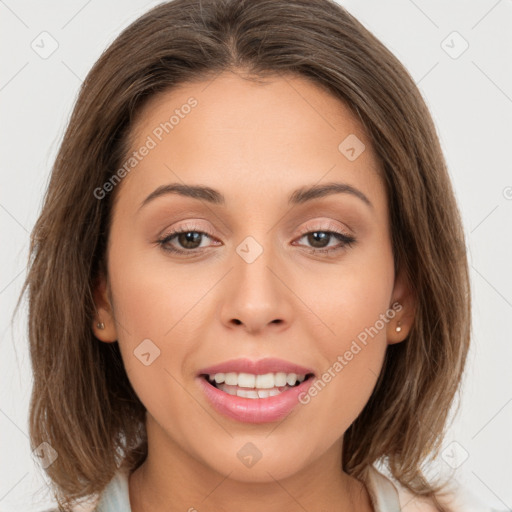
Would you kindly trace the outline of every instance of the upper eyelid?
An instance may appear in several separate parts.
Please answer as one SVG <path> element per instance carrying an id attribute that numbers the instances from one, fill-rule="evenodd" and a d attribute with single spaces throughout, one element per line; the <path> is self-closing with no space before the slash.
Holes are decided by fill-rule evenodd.
<path id="1" fill-rule="evenodd" d="M 164 232 L 159 238 L 160 241 L 170 238 L 174 238 L 175 236 L 184 232 L 195 232 L 200 233 L 213 241 L 219 241 L 218 237 L 209 231 L 201 228 L 196 225 L 186 225 L 177 227 Z M 350 238 L 355 238 L 351 234 L 346 232 L 346 230 L 333 226 L 331 220 L 329 225 L 314 227 L 307 225 L 299 229 L 298 233 L 294 238 L 294 240 L 304 237 L 305 235 L 316 231 L 340 234 Z"/>
<path id="2" fill-rule="evenodd" d="M 323 221 L 310 221 L 303 227 L 299 228 L 299 233 L 302 234 L 308 233 L 312 231 L 330 231 L 341 232 L 352 231 L 347 225 L 346 228 L 341 227 L 331 220 L 325 220 Z M 310 225 L 314 223 L 314 226 Z"/>
<path id="3" fill-rule="evenodd" d="M 345 222 L 344 222 L 323 216 L 317 216 L 304 221 L 308 228 L 300 228 L 300 230 L 304 229 L 308 229 L 311 224 L 326 224 L 330 226 L 341 224 L 352 231 L 352 228 Z M 202 222 L 212 223 L 208 219 L 202 218 L 197 218 L 197 219 L 177 221 L 173 223 L 179 226 L 171 229 L 175 230 L 188 228 L 192 225 L 194 229 L 200 230 L 205 229 L 197 225 Z M 223 236 L 230 235 L 234 232 L 231 228 L 226 230 L 215 228 L 215 231 L 223 232 Z M 291 222 L 287 222 L 283 227 L 288 230 L 291 226 Z M 273 225 L 268 231 L 274 227 Z M 300 223 L 304 225 L 304 222 Z"/>
<path id="4" fill-rule="evenodd" d="M 345 232 L 346 230 L 337 226 L 335 226 L 332 220 L 324 220 L 325 225 L 321 225 L 323 221 L 308 221 L 308 224 L 298 229 L 298 234 L 302 236 L 313 231 L 333 231 L 338 232 L 340 231 Z M 174 228 L 167 229 L 162 233 L 161 237 L 165 237 L 177 232 L 191 231 L 192 232 L 199 232 L 207 235 L 211 238 L 217 238 L 212 232 L 213 231 L 199 226 L 193 222 L 190 224 L 180 225 Z M 311 226 L 312 223 L 319 224 L 315 226 Z"/>

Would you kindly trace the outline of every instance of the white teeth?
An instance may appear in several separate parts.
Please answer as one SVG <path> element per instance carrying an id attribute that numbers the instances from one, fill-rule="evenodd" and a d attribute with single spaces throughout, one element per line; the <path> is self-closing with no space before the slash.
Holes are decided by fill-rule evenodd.
<path id="1" fill-rule="evenodd" d="M 287 386 L 280 388 L 275 387 L 271 389 L 259 389 L 241 388 L 237 386 L 228 385 L 223 383 L 217 385 L 218 389 L 228 394 L 235 396 L 252 399 L 257 399 L 268 398 L 279 394 L 291 388 Z"/>
<path id="2" fill-rule="evenodd" d="M 288 385 L 293 386 L 295 383 L 297 379 L 297 375 L 294 373 L 290 373 L 292 374 L 288 374 L 286 378 L 286 381 Z"/>
<path id="3" fill-rule="evenodd" d="M 234 372 L 230 372 L 225 374 L 225 383 L 231 385 L 237 385 L 238 381 L 238 374 Z"/>
<path id="4" fill-rule="evenodd" d="M 256 376 L 253 374 L 245 373 L 241 373 L 239 374 L 238 375 L 238 384 L 236 384 L 240 387 L 250 388 L 254 388 L 255 386 Z"/>
<path id="5" fill-rule="evenodd" d="M 266 373 L 268 374 L 261 375 L 257 375 L 256 378 L 255 388 L 265 389 L 269 389 L 274 387 L 274 377 L 272 373 Z"/>
<path id="6" fill-rule="evenodd" d="M 239 389 L 237 392 L 237 396 L 247 398 L 257 399 L 258 398 L 258 393 L 253 389 L 249 390 Z"/>
<path id="7" fill-rule="evenodd" d="M 274 377 L 275 379 L 275 385 L 279 387 L 282 386 L 286 385 L 287 381 L 287 377 L 286 373 L 282 372 L 278 372 L 280 373 L 276 373 Z"/>
<path id="8" fill-rule="evenodd" d="M 221 373 L 211 374 L 208 376 L 210 381 L 219 384 L 224 383 L 231 386 L 237 386 L 241 388 L 245 388 L 263 390 L 268 390 L 285 386 L 293 386 L 305 380 L 305 375 L 301 374 L 278 372 L 258 375 L 247 373 L 237 373 L 233 372 Z"/>
<path id="9" fill-rule="evenodd" d="M 217 388 L 226 393 L 235 396 L 237 395 L 237 389 L 235 386 L 231 386 L 223 384 L 219 384 Z"/>

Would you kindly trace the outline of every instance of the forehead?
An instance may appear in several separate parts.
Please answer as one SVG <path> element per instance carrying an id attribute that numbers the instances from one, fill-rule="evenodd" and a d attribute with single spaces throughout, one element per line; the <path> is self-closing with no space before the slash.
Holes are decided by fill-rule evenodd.
<path id="1" fill-rule="evenodd" d="M 147 193 L 166 182 L 200 183 L 223 189 L 227 197 L 249 191 L 263 191 L 268 198 L 267 188 L 282 190 L 321 181 L 336 181 L 342 178 L 367 189 L 370 194 L 382 194 L 382 185 L 379 181 L 380 166 L 368 137 L 361 123 L 343 102 L 315 84 L 301 77 L 286 75 L 266 77 L 263 83 L 247 80 L 232 72 L 224 72 L 214 78 L 182 85 L 153 97 L 138 114 L 132 127 L 131 138 L 131 151 L 137 151 L 145 146 L 152 146 L 121 185 L 129 185 L 131 198 Z"/>
<path id="2" fill-rule="evenodd" d="M 271 146 L 277 146 L 288 139 L 304 136 L 319 148 L 332 148 L 344 134 L 353 133 L 362 138 L 366 137 L 362 125 L 345 103 L 322 88 L 303 77 L 292 75 L 271 75 L 263 79 L 251 80 L 233 72 L 225 71 L 212 79 L 184 84 L 153 96 L 139 113 L 132 127 L 132 137 L 137 147 L 147 134 L 153 133 L 157 139 L 163 138 L 171 132 L 175 143 L 182 142 L 189 131 L 194 131 L 202 145 L 214 140 L 216 144 L 228 133 L 232 139 L 250 133 L 259 137 L 254 142 L 274 142 Z M 159 126 L 170 121 L 170 130 L 158 130 Z M 191 102 L 197 103 L 193 108 L 188 107 Z M 316 138 L 313 132 L 319 133 Z"/>

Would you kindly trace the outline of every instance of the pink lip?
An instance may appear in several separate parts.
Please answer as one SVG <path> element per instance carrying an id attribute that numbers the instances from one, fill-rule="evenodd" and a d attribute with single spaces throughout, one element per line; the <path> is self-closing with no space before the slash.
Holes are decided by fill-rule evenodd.
<path id="1" fill-rule="evenodd" d="M 278 421 L 286 417 L 299 402 L 298 396 L 305 393 L 315 378 L 308 378 L 298 385 L 272 397 L 256 399 L 246 398 L 231 395 L 222 391 L 209 383 L 204 375 L 233 372 L 240 373 L 244 372 L 259 375 L 267 373 L 274 373 L 281 372 L 302 375 L 315 374 L 311 369 L 281 360 L 272 358 L 268 358 L 257 361 L 252 361 L 248 359 L 236 359 L 201 369 L 197 378 L 201 387 L 207 399 L 218 412 L 232 419 L 246 423 L 262 423 Z"/>
<path id="2" fill-rule="evenodd" d="M 255 361 L 246 358 L 230 360 L 222 363 L 199 370 L 198 375 L 235 372 L 236 373 L 250 373 L 258 375 L 281 372 L 288 373 L 295 373 L 299 375 L 306 375 L 315 372 L 308 368 L 291 363 L 287 361 L 275 358 L 266 358 Z"/>
<path id="3" fill-rule="evenodd" d="M 208 400 L 217 411 L 228 417 L 243 423 L 262 423 L 278 421 L 286 417 L 299 402 L 298 398 L 301 393 L 305 393 L 314 380 L 314 378 L 308 378 L 299 385 L 282 392 L 278 395 L 272 397 L 257 399 L 245 398 L 231 395 L 220 390 L 209 383 L 205 377 L 198 377 L 199 383 Z"/>

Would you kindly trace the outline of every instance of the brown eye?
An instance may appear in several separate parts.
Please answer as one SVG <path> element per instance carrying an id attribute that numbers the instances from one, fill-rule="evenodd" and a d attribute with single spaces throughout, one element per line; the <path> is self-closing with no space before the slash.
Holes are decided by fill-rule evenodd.
<path id="1" fill-rule="evenodd" d="M 340 250 L 350 246 L 356 242 L 355 238 L 340 232 L 327 230 L 318 230 L 316 231 L 311 231 L 303 233 L 299 239 L 299 240 L 305 238 L 311 249 L 312 253 L 318 252 L 323 253 L 328 253 Z M 338 245 L 329 247 L 330 242 L 335 240 L 339 240 Z"/>
<path id="2" fill-rule="evenodd" d="M 157 241 L 160 246 L 166 251 L 179 254 L 192 253 L 207 247 L 200 244 L 206 239 L 212 239 L 211 235 L 205 232 L 189 229 L 183 229 L 181 230 L 176 230 L 166 235 Z"/>
<path id="3" fill-rule="evenodd" d="M 183 232 L 175 235 L 178 242 L 183 248 L 190 249 L 195 249 L 199 247 L 201 243 L 201 239 L 203 235 L 203 233 L 187 231 L 189 232 Z"/>
<path id="4" fill-rule="evenodd" d="M 323 248 L 327 246 L 333 235 L 327 232 L 317 231 L 306 235 L 308 241 L 313 247 L 318 248 Z"/>

